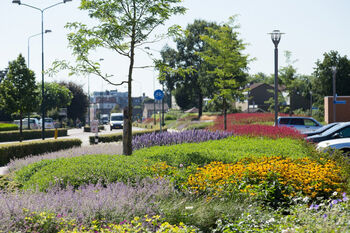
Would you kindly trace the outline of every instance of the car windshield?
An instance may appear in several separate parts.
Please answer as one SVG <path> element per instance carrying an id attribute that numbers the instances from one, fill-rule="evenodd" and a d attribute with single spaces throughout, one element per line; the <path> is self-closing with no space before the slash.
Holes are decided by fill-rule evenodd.
<path id="1" fill-rule="evenodd" d="M 330 124 L 323 126 L 320 128 L 312 132 L 316 134 L 321 133 L 324 131 L 325 131 L 333 127 L 339 123 L 330 123 Z"/>
<path id="2" fill-rule="evenodd" d="M 349 125 L 350 125 L 349 123 L 340 123 L 335 126 L 327 130 L 321 134 L 320 135 L 324 136 L 329 135 L 335 132 L 340 129 L 341 129 L 346 126 Z"/>
<path id="3" fill-rule="evenodd" d="M 123 121 L 123 116 L 112 116 L 111 119 L 111 121 Z"/>
<path id="4" fill-rule="evenodd" d="M 52 123 L 54 121 L 51 119 L 45 119 L 45 122 L 48 123 Z"/>

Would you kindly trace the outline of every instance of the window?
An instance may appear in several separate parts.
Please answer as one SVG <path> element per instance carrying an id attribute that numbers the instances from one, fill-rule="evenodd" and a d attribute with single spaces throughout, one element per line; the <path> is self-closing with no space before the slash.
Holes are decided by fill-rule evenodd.
<path id="1" fill-rule="evenodd" d="M 350 137 L 350 127 L 346 127 L 348 128 L 345 128 L 340 131 L 339 132 L 339 136 L 343 138 L 345 138 Z"/>
<path id="2" fill-rule="evenodd" d="M 289 124 L 294 125 L 304 125 L 304 119 L 294 118 L 295 119 L 291 119 L 291 123 Z"/>
<path id="3" fill-rule="evenodd" d="M 304 124 L 307 126 L 319 126 L 315 123 L 317 122 L 315 122 L 310 119 L 304 119 Z"/>
<path id="4" fill-rule="evenodd" d="M 289 119 L 287 118 L 281 118 L 279 124 L 289 124 Z"/>

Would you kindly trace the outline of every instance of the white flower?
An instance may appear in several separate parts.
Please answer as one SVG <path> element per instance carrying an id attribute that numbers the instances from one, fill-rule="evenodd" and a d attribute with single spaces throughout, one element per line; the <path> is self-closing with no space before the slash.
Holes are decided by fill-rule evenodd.
<path id="1" fill-rule="evenodd" d="M 190 210 L 193 209 L 193 206 L 186 206 L 185 208 L 186 210 Z"/>
<path id="2" fill-rule="evenodd" d="M 336 192 L 337 191 L 333 192 L 333 194 L 331 195 L 336 196 L 339 194 Z"/>

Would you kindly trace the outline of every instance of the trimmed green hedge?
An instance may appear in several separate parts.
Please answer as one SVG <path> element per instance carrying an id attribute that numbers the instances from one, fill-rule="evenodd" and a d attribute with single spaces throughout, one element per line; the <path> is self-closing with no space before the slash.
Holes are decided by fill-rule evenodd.
<path id="1" fill-rule="evenodd" d="M 100 135 L 98 137 L 99 139 L 99 143 L 108 143 L 122 141 L 122 139 L 123 133 L 114 133 L 116 134 Z M 157 132 L 161 131 L 159 129 L 152 129 L 154 130 L 149 130 L 133 131 L 133 136 L 145 134 L 150 133 Z M 89 139 L 90 145 L 95 144 L 95 136 L 90 136 Z M 167 131 L 167 129 L 165 127 L 162 131 Z"/>
<path id="2" fill-rule="evenodd" d="M 6 142 L 15 141 L 19 141 L 20 137 L 20 133 L 17 129 L 16 131 L 12 131 L 0 132 L 0 142 Z M 42 130 L 40 129 L 36 130 L 23 130 L 22 135 L 22 140 L 39 139 L 42 137 Z M 54 137 L 54 135 L 55 129 L 45 129 L 45 136 L 46 138 L 50 138 Z M 63 136 L 67 136 L 67 129 L 58 129 L 58 137 Z"/>
<path id="3" fill-rule="evenodd" d="M 67 149 L 74 147 L 78 147 L 81 146 L 82 142 L 80 139 L 59 139 L 55 140 L 45 140 L 26 142 L 17 143 L 3 144 L 0 145 L 0 166 L 6 165 L 12 159 L 25 157 L 29 155 L 35 155 Z"/>
<path id="4" fill-rule="evenodd" d="M 89 126 L 84 126 L 84 132 L 91 132 L 91 127 Z M 104 130 L 104 126 L 102 125 L 100 126 L 98 126 L 99 131 L 102 130 Z"/>
<path id="5" fill-rule="evenodd" d="M 0 123 L 0 131 L 9 131 L 18 130 L 18 126 L 15 124 Z"/>

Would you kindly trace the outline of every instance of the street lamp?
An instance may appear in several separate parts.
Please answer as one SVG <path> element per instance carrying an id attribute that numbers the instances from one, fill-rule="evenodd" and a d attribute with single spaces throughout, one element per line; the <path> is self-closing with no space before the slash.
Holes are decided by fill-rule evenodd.
<path id="1" fill-rule="evenodd" d="M 331 69 L 332 69 L 333 79 L 333 122 L 336 122 L 336 78 L 337 68 L 336 66 L 332 66 Z"/>
<path id="2" fill-rule="evenodd" d="M 42 9 L 40 8 L 23 3 L 22 4 L 20 0 L 13 0 L 12 3 L 29 7 L 33 9 L 38 10 L 41 12 L 41 31 L 42 51 L 42 102 L 41 106 L 42 110 L 42 138 L 44 141 L 45 137 L 45 103 L 44 84 L 44 23 L 43 16 L 45 11 L 53 7 L 67 2 L 71 1 L 73 0 L 63 0 L 63 1 L 52 5 Z"/>
<path id="3" fill-rule="evenodd" d="M 275 126 L 278 126 L 277 122 L 278 114 L 278 45 L 280 41 L 282 33 L 278 30 L 274 30 L 272 33 L 268 33 L 271 35 L 272 42 L 274 43 L 275 47 L 274 53 L 275 57 L 275 72 L 274 89 L 274 93 L 275 111 Z"/>
<path id="4" fill-rule="evenodd" d="M 33 35 L 32 35 L 28 37 L 27 42 L 27 46 L 28 52 L 27 56 L 28 70 L 30 67 L 30 39 L 34 37 L 42 34 L 43 33 L 38 33 Z M 28 129 L 30 129 L 30 114 L 28 111 Z M 45 32 L 45 34 L 48 33 L 53 32 L 50 30 L 45 30 L 44 34 Z"/>

